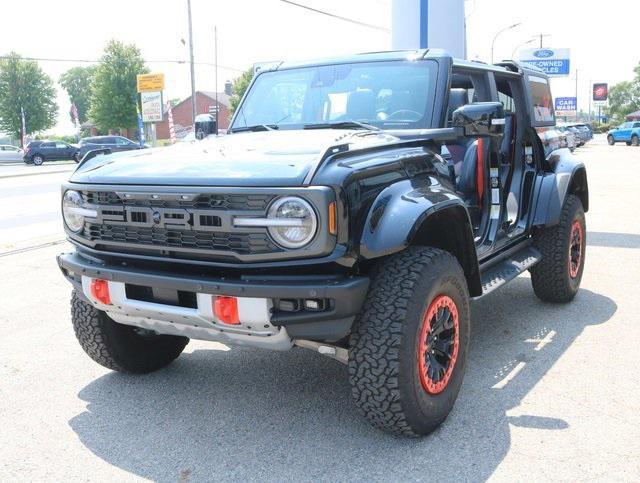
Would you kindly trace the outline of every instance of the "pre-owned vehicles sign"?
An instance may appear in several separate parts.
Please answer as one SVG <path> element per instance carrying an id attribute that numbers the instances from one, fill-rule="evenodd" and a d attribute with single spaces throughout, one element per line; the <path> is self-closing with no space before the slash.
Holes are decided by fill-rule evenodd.
<path id="1" fill-rule="evenodd" d="M 541 48 L 537 49 L 521 49 L 519 57 L 520 61 L 537 67 L 550 76 L 565 76 L 569 75 L 570 69 L 570 49 L 566 48 L 560 48 L 556 49 L 548 48 Z"/>
<path id="2" fill-rule="evenodd" d="M 577 101 L 576 97 L 559 97 L 555 99 L 555 110 L 556 116 L 563 116 L 572 117 L 576 116 L 577 110 Z"/>

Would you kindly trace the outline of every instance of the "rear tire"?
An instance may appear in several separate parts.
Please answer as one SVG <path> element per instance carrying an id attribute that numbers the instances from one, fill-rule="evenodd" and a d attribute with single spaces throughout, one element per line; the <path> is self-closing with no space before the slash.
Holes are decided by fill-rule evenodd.
<path id="1" fill-rule="evenodd" d="M 388 258 L 377 266 L 372 275 L 372 283 L 354 332 L 351 337 L 348 368 L 353 399 L 359 410 L 373 426 L 389 432 L 410 436 L 426 435 L 436 429 L 446 418 L 453 406 L 463 381 L 470 331 L 469 295 L 463 271 L 458 262 L 450 253 L 438 249 L 425 247 L 412 247 Z"/>
<path id="2" fill-rule="evenodd" d="M 112 370 L 127 373 L 149 373 L 166 366 L 179 356 L 188 342 L 189 338 L 166 335 L 157 335 L 147 331 L 142 332 L 132 326 L 117 323 L 107 316 L 105 312 L 99 310 L 83 300 L 74 290 L 71 303 L 72 322 L 76 336 L 83 350 L 97 363 Z"/>
<path id="3" fill-rule="evenodd" d="M 639 139 L 637 135 L 633 135 L 631 139 L 631 145 L 635 147 L 639 146 L 640 144 Z"/>
<path id="4" fill-rule="evenodd" d="M 41 166 L 42 165 L 44 161 L 44 157 L 41 155 L 37 154 L 37 155 L 32 156 L 31 160 L 33 164 L 37 166 Z"/>
<path id="5" fill-rule="evenodd" d="M 533 288 L 537 297 L 546 302 L 563 303 L 571 301 L 578 292 L 584 270 L 586 243 L 586 227 L 584 211 L 580 199 L 572 194 L 566 198 L 560 217 L 560 221 L 557 225 L 543 229 L 535 233 L 533 237 L 533 244 L 542 253 L 542 260 L 530 269 Z"/>
<path id="6" fill-rule="evenodd" d="M 613 146 L 615 144 L 615 140 L 614 140 L 613 136 L 609 135 L 608 137 L 607 135 L 607 141 L 610 146 Z"/>

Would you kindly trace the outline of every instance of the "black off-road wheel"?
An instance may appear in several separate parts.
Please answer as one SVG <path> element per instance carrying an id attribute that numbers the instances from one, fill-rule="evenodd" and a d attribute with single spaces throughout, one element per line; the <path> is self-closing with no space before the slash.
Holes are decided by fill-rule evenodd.
<path id="1" fill-rule="evenodd" d="M 542 253 L 542 260 L 530 269 L 532 285 L 536 296 L 545 302 L 564 303 L 571 301 L 575 296 L 579 289 L 584 269 L 586 250 L 586 227 L 584 211 L 580 199 L 574 195 L 569 195 L 565 201 L 560 217 L 560 222 L 556 225 L 536 232 L 533 237 L 534 246 Z"/>
<path id="2" fill-rule="evenodd" d="M 74 291 L 72 296 L 71 305 L 72 322 L 76 336 L 83 350 L 97 363 L 112 370 L 127 373 L 147 373 L 155 371 L 169 364 L 180 355 L 189 340 L 188 338 L 168 335 L 157 335 L 153 333 L 115 322 L 104 313 L 86 302 Z"/>
<path id="3" fill-rule="evenodd" d="M 383 261 L 373 270 L 371 287 L 351 338 L 348 368 L 353 398 L 357 407 L 373 426 L 394 433 L 409 436 L 424 436 L 436 429 L 446 418 L 452 409 L 463 380 L 470 330 L 469 296 L 465 276 L 457 260 L 450 254 L 442 250 L 426 247 L 412 247 Z"/>

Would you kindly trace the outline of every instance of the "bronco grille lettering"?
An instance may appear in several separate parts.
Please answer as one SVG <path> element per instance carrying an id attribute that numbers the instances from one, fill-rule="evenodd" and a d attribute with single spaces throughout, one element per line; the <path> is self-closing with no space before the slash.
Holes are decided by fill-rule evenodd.
<path id="1" fill-rule="evenodd" d="M 123 206 L 97 206 L 96 223 L 111 225 L 124 225 L 138 227 L 152 227 L 192 231 L 227 231 L 230 227 L 230 216 L 223 213 L 212 214 L 210 210 L 204 210 L 173 208 L 147 207 Z"/>

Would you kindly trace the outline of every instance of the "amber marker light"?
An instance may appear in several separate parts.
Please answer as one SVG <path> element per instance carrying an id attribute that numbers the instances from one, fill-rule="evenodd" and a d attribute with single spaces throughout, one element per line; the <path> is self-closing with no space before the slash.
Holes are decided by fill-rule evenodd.
<path id="1" fill-rule="evenodd" d="M 329 216 L 329 220 L 328 224 L 329 232 L 332 236 L 337 234 L 337 221 L 336 202 L 334 201 L 329 203 L 328 210 Z"/>

